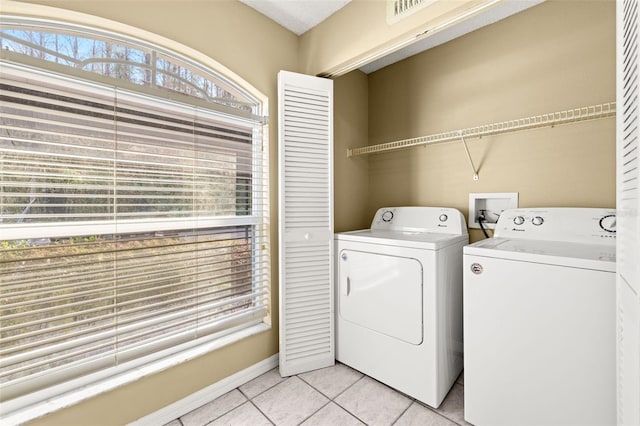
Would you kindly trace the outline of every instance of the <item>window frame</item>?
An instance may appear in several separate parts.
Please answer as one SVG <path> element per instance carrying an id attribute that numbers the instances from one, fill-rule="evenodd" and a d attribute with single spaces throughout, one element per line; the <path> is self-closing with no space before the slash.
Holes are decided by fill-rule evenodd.
<path id="1" fill-rule="evenodd" d="M 11 423 L 31 420 L 54 410 L 64 408 L 117 387 L 177 365 L 239 340 L 270 329 L 270 320 L 267 318 L 250 326 L 239 326 L 210 335 L 205 339 L 191 341 L 117 366 L 109 368 L 4 402 L 3 407 L 3 418 Z M 259 166 L 253 165 L 252 215 L 211 218 L 209 224 L 217 226 L 250 225 L 263 227 L 260 238 L 254 242 L 254 250 L 269 251 L 269 186 L 268 131 L 267 118 L 254 114 L 248 114 L 243 118 L 262 121 L 262 130 L 254 129 L 253 140 L 261 142 L 253 144 L 253 155 L 262 160 Z M 257 112 L 268 111 L 268 99 L 241 78 L 210 58 L 188 47 L 156 35 L 134 28 L 98 18 L 100 24 L 107 22 L 109 27 L 118 29 L 111 34 L 118 37 L 130 37 L 162 51 L 181 55 L 185 59 L 208 69 L 227 81 L 233 82 L 241 90 L 255 99 L 258 106 Z M 26 59 L 20 66 L 37 67 L 44 74 L 64 72 L 70 78 L 82 77 L 100 83 L 106 82 L 100 77 L 92 78 L 85 73 L 64 68 L 50 63 L 43 67 L 36 61 Z M 157 231 L 159 223 L 171 228 L 181 221 L 157 219 L 140 221 L 132 220 L 127 224 L 132 232 Z M 125 83 L 122 88 L 144 94 L 158 96 L 158 91 Z M 45 9 L 51 16 L 45 19 L 37 18 L 12 17 L 12 19 L 38 20 L 50 24 L 60 17 L 50 8 Z M 65 20 L 53 25 L 90 31 L 89 27 L 66 21 L 68 14 L 64 11 Z M 179 101 L 191 106 L 203 107 L 206 102 L 179 97 Z M 226 114 L 232 113 L 228 107 L 213 108 L 219 113 Z M 25 239 L 25 227 L 14 227 L 18 235 Z M 266 287 L 270 288 L 270 271 L 263 274 L 267 281 Z M 78 232 L 66 231 L 59 233 L 67 236 Z M 67 229 L 78 229 L 76 224 L 70 223 Z M 166 96 L 169 101 L 176 102 L 176 96 Z M 104 32 L 99 25 L 95 25 L 96 31 Z M 267 254 L 265 265 L 269 266 L 270 261 Z M 32 236 L 41 235 L 37 230 Z M 5 11 L 0 19 L 7 17 Z M 256 266 L 252 257 L 252 267 Z M 80 226 L 90 225 L 86 222 Z"/>

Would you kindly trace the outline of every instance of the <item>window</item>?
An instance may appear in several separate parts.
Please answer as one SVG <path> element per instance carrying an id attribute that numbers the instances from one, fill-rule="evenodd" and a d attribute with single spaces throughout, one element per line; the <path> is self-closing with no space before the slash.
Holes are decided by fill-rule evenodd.
<path id="1" fill-rule="evenodd" d="M 116 36 L 38 22 L 5 18 L 0 33 L 3 54 L 0 77 L 0 311 L 0 383 L 3 401 L 98 371 L 150 359 L 262 322 L 266 315 L 269 281 L 267 167 L 263 147 L 261 103 L 241 88 L 206 67 L 150 45 Z"/>

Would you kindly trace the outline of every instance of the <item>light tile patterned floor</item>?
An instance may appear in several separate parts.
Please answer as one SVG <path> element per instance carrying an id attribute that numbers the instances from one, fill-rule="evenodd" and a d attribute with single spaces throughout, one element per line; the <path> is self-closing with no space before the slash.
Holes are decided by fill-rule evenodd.
<path id="1" fill-rule="evenodd" d="M 288 426 L 302 425 L 307 426 L 354 426 L 361 425 L 382 426 L 386 425 L 403 426 L 413 425 L 428 426 L 443 426 L 470 425 L 463 419 L 463 376 L 459 378 L 439 408 L 433 409 L 345 365 L 338 363 L 334 366 L 287 378 L 280 377 L 277 367 L 232 391 L 173 421 L 165 426 L 256 426 L 265 425 Z"/>

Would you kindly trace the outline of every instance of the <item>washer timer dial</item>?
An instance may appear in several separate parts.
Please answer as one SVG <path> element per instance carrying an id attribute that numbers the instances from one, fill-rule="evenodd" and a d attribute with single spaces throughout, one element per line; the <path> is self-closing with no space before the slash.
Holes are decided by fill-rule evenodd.
<path id="1" fill-rule="evenodd" d="M 616 215 L 614 214 L 610 214 L 612 215 L 607 215 L 602 217 L 599 222 L 599 225 L 601 229 L 607 232 L 612 233 L 616 233 Z"/>
<path id="2" fill-rule="evenodd" d="M 392 211 L 388 210 L 382 213 L 382 220 L 385 222 L 389 222 L 392 220 L 394 215 Z"/>

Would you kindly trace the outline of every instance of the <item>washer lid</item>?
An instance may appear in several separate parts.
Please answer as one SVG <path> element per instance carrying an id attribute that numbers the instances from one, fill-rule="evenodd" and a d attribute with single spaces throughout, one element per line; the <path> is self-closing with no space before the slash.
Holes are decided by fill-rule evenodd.
<path id="1" fill-rule="evenodd" d="M 365 243 L 407 247 L 428 250 L 437 250 L 450 245 L 462 242 L 468 242 L 468 235 L 454 235 L 441 233 L 409 231 L 393 231 L 385 230 L 368 229 L 339 233 L 335 233 L 335 240 Z"/>
<path id="2" fill-rule="evenodd" d="M 464 255 L 474 255 L 488 257 L 572 267 L 586 269 L 591 269 L 609 272 L 615 272 L 616 260 L 615 246 L 607 245 L 535 240 L 499 238 L 490 238 L 465 246 L 463 250 Z"/>

